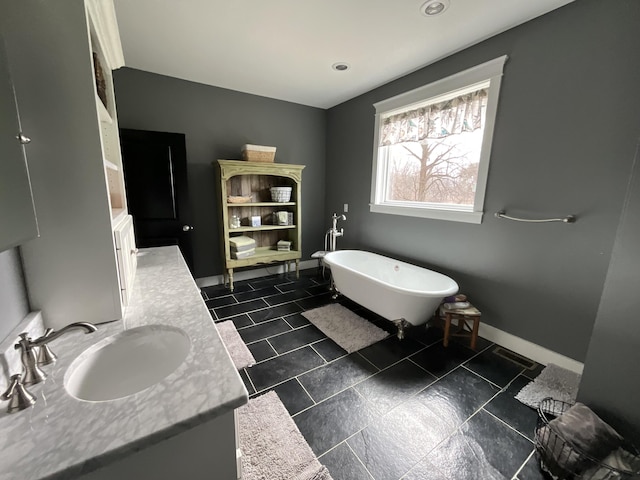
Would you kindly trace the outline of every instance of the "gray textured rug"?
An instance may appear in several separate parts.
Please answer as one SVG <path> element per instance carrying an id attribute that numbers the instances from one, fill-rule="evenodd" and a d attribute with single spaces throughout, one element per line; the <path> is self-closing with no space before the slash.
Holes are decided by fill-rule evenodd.
<path id="1" fill-rule="evenodd" d="M 256 362 L 253 356 L 238 333 L 233 323 L 231 320 L 216 324 L 219 333 L 235 366 L 239 370 L 254 365 Z"/>
<path id="2" fill-rule="evenodd" d="M 537 408 L 541 400 L 547 397 L 573 404 L 575 402 L 581 377 L 581 375 L 553 364 L 549 364 L 534 380 L 522 388 L 515 398 L 521 402 L 533 408 Z"/>
<path id="3" fill-rule="evenodd" d="M 389 333 L 381 329 L 339 304 L 330 304 L 318 308 L 306 311 L 302 313 L 310 322 L 345 350 L 349 353 L 356 351 L 379 341 L 389 336 Z"/>
<path id="4" fill-rule="evenodd" d="M 277 395 L 273 390 L 263 395 L 252 399 L 248 403 L 237 410 L 239 443 L 242 454 L 243 479 L 250 480 L 332 480 L 328 471 L 317 459 Z"/>

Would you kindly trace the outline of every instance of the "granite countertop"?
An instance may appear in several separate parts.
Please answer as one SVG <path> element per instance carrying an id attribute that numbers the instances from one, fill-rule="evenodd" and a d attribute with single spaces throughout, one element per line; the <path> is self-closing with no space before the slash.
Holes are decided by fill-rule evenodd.
<path id="1" fill-rule="evenodd" d="M 0 479 L 12 479 L 73 478 L 179 433 L 240 406 L 248 401 L 247 391 L 225 348 L 197 287 L 177 247 L 159 247 L 140 250 L 133 292 L 124 320 L 98 325 L 98 332 L 86 335 L 80 331 L 71 332 L 50 343 L 51 348 L 58 356 L 57 363 L 43 368 L 50 377 L 43 383 L 28 388 L 39 399 L 34 407 L 14 414 L 6 414 L 6 403 L 0 403 Z M 75 399 L 66 392 L 63 385 L 65 371 L 74 359 L 86 349 L 100 340 L 123 330 L 149 324 L 164 324 L 182 328 L 191 340 L 191 349 L 184 363 L 164 380 L 145 390 L 125 398 L 103 402 L 88 402 Z"/>

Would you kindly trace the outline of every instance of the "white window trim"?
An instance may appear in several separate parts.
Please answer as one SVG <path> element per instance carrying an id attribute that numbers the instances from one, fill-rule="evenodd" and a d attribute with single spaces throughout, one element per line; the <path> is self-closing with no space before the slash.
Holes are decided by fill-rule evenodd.
<path id="1" fill-rule="evenodd" d="M 504 64 L 509 57 L 505 55 L 424 86 L 373 104 L 376 110 L 375 121 L 370 212 L 481 224 L 482 221 L 491 150 L 501 82 Z M 385 174 L 382 163 L 378 161 L 380 121 L 381 115 L 400 108 L 408 109 L 413 104 L 423 103 L 427 100 L 476 84 L 489 81 L 486 116 L 473 211 L 460 211 L 444 208 L 430 208 L 422 206 L 400 205 L 396 203 L 384 201 Z"/>

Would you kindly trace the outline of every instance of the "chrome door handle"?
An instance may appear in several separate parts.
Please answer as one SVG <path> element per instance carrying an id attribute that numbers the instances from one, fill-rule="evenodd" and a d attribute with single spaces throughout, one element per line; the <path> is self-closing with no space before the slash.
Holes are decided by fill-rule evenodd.
<path id="1" fill-rule="evenodd" d="M 187 232 L 194 229 L 194 227 L 189 225 L 183 225 L 182 230 L 185 232 Z"/>

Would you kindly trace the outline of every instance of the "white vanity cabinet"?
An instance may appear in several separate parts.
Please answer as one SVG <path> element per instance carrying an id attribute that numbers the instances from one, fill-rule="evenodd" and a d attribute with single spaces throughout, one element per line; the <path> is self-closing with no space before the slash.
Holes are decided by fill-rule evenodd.
<path id="1" fill-rule="evenodd" d="M 0 19 L 24 131 L 33 139 L 27 149 L 34 201 L 39 218 L 40 236 L 21 247 L 28 293 L 32 309 L 42 310 L 47 326 L 57 329 L 69 323 L 80 321 L 99 323 L 123 318 L 125 302 L 121 282 L 127 283 L 135 272 L 135 260 L 129 255 L 119 255 L 125 263 L 119 264 L 116 243 L 118 228 L 126 218 L 127 210 L 111 71 L 123 65 L 123 58 L 112 0 L 80 0 L 58 1 L 22 0 L 18 2 L 4 2 Z M 125 236 L 128 250 L 136 250 L 129 237 Z"/>
<path id="2" fill-rule="evenodd" d="M 131 215 L 126 215 L 118 225 L 114 228 L 114 234 L 119 275 L 121 295 L 122 302 L 124 307 L 128 306 L 133 289 L 133 283 L 137 265 L 137 250 L 135 240 L 133 225 L 133 219 Z"/>

